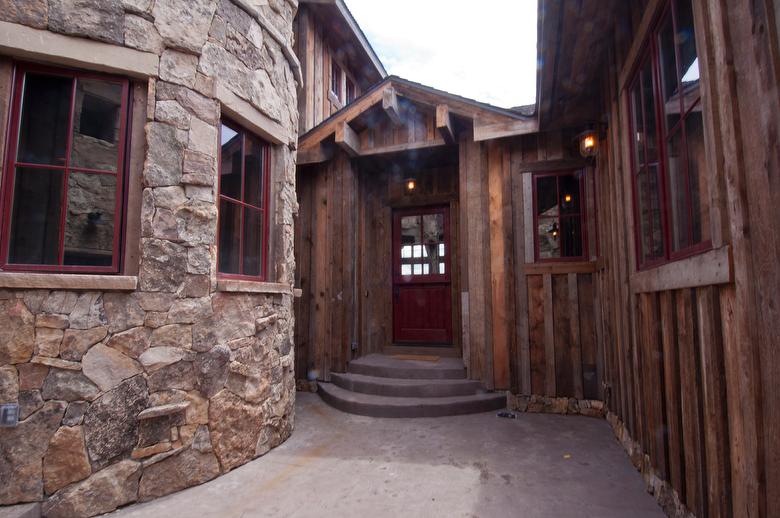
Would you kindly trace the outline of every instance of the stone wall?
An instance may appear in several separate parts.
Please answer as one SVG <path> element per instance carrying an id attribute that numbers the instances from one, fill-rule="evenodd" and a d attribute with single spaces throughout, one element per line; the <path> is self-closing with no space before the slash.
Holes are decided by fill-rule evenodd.
<path id="1" fill-rule="evenodd" d="M 134 110 L 146 110 L 144 165 L 141 177 L 129 179 L 142 185 L 142 195 L 129 226 L 140 227 L 140 240 L 125 245 L 137 248 L 138 289 L 132 292 L 86 291 L 75 289 L 0 290 L 0 403 L 20 403 L 19 426 L 0 430 L 0 504 L 41 501 L 46 516 L 93 516 L 132 502 L 147 500 L 209 480 L 267 452 L 290 436 L 293 425 L 295 390 L 292 347 L 293 217 L 296 211 L 294 142 L 298 123 L 294 64 L 289 60 L 295 0 L 271 0 L 258 4 L 245 0 L 0 0 L 0 20 L 159 55 L 159 75 L 141 82 L 149 92 L 149 103 Z M 273 251 L 269 259 L 269 275 L 276 288 L 247 294 L 219 290 L 216 268 L 216 164 L 220 110 L 218 87 L 225 88 L 290 135 L 286 144 L 274 146 L 272 179 L 275 213 L 272 218 Z"/>

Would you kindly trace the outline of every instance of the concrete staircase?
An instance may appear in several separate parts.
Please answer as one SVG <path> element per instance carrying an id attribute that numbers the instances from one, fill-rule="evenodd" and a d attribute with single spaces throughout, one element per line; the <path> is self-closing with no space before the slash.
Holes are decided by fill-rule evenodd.
<path id="1" fill-rule="evenodd" d="M 344 412 L 375 417 L 394 417 L 398 418 L 447 416 L 486 412 L 501 409 L 506 406 L 505 394 L 485 392 L 480 382 L 466 379 L 466 373 L 461 360 L 454 358 L 440 358 L 436 361 L 407 360 L 381 355 L 369 355 L 349 363 L 347 374 L 331 373 L 331 383 L 318 383 L 318 392 L 327 403 Z"/>

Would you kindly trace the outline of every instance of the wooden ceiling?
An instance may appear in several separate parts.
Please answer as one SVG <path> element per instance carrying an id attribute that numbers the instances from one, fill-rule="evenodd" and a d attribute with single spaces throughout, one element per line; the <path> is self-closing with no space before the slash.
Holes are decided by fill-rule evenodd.
<path id="1" fill-rule="evenodd" d="M 599 81 L 602 76 L 612 36 L 616 13 L 627 0 L 539 0 L 539 17 L 538 30 L 539 50 L 538 99 L 540 127 L 543 131 L 555 130 L 567 127 L 574 127 L 599 120 L 602 106 Z"/>

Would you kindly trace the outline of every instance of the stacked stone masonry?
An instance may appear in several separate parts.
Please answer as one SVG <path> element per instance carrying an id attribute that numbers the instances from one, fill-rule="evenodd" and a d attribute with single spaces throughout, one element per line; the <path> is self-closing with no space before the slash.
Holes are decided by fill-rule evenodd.
<path id="1" fill-rule="evenodd" d="M 38 290 L 0 290 L 0 402 L 20 404 L 19 426 L 0 430 L 0 505 L 41 501 L 44 516 L 93 516 L 136 501 L 145 501 L 209 480 L 269 451 L 289 437 L 293 427 L 295 387 L 294 374 L 292 293 L 231 293 L 218 291 L 216 263 L 218 129 L 221 115 L 217 83 L 287 131 L 291 145 L 274 146 L 272 246 L 268 280 L 291 287 L 294 281 L 293 218 L 296 212 L 294 143 L 298 122 L 294 67 L 286 57 L 279 35 L 292 45 L 292 21 L 298 4 L 293 0 L 0 0 L 0 21 L 154 53 L 160 57 L 159 75 L 139 83 L 149 92 L 146 114 L 143 178 L 129 178 L 143 186 L 139 210 L 140 242 L 127 242 L 126 247 L 138 247 L 138 289 L 133 292 Z M 273 37 L 259 20 L 272 24 Z"/>

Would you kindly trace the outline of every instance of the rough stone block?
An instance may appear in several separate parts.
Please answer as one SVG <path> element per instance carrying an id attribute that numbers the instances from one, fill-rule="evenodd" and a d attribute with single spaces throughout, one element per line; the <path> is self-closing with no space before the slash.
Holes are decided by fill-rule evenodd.
<path id="1" fill-rule="evenodd" d="M 91 473 L 91 469 L 85 447 L 83 431 L 81 427 L 69 427 L 65 426 L 56 431 L 50 442 L 44 458 L 43 468 L 44 486 L 46 494 L 51 494 L 70 484 L 87 478 Z"/>

